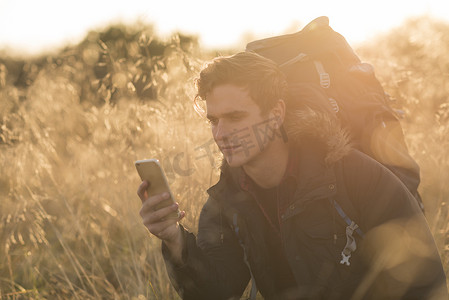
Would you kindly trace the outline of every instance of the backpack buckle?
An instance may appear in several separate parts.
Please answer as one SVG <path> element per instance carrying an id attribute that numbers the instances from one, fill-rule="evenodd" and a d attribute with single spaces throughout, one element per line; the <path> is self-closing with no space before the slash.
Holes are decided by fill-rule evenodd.
<path id="1" fill-rule="evenodd" d="M 330 87 L 330 77 L 328 73 L 322 73 L 324 74 L 320 74 L 320 83 L 321 87 L 326 88 L 326 89 Z"/>
<path id="2" fill-rule="evenodd" d="M 332 108 L 335 113 L 338 113 L 340 109 L 340 108 L 337 102 L 334 98 L 329 98 L 328 101 L 329 101 Z"/>
<path id="3" fill-rule="evenodd" d="M 331 83 L 329 74 L 326 72 L 324 68 L 322 63 L 319 61 L 314 61 L 315 67 L 319 75 L 320 79 L 320 83 L 321 87 L 326 89 L 329 88 Z"/>
<path id="4" fill-rule="evenodd" d="M 351 254 L 347 255 L 346 256 L 343 252 L 342 255 L 342 261 L 341 259 L 340 264 L 344 265 L 345 263 L 348 266 L 350 266 L 350 264 L 349 260 L 351 256 Z"/>
<path id="5" fill-rule="evenodd" d="M 352 222 L 351 223 L 351 224 L 346 227 L 346 235 L 347 241 L 345 246 L 342 252 L 341 251 L 342 259 L 340 262 L 340 264 L 348 266 L 350 266 L 350 262 L 349 260 L 351 256 L 351 255 L 357 248 L 356 241 L 354 237 L 353 236 L 353 232 L 358 229 L 358 225 L 356 223 Z"/>

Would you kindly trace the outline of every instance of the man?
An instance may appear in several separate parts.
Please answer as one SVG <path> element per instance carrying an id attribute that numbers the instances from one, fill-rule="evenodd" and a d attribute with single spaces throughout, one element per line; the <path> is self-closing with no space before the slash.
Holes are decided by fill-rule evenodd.
<path id="1" fill-rule="evenodd" d="M 177 204 L 158 210 L 153 209 L 166 195 L 146 195 L 147 182 L 141 183 L 138 193 L 143 203 L 140 214 L 147 229 L 162 240 L 162 250 L 170 278 L 182 299 L 239 299 L 251 278 L 264 299 L 447 299 L 445 276 L 435 244 L 418 205 L 402 183 L 391 172 L 369 157 L 351 148 L 346 134 L 325 104 L 327 100 L 316 87 L 303 85 L 287 87 L 283 75 L 274 62 L 253 53 L 243 52 L 233 56 L 216 58 L 202 70 L 196 84 L 198 92 L 195 101 L 204 100 L 214 139 L 223 154 L 224 159 L 219 182 L 208 190 L 209 198 L 201 211 L 197 238 L 178 223 L 184 216 L 182 211 L 178 220 L 163 218 L 179 208 Z"/>

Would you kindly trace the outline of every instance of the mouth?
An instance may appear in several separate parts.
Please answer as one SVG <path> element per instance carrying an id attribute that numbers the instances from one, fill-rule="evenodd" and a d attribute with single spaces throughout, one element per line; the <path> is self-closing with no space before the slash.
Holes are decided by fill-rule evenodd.
<path id="1" fill-rule="evenodd" d="M 225 152 L 229 152 L 234 151 L 240 147 L 242 146 L 240 145 L 224 145 L 226 146 L 221 146 L 219 147 L 221 151 Z"/>

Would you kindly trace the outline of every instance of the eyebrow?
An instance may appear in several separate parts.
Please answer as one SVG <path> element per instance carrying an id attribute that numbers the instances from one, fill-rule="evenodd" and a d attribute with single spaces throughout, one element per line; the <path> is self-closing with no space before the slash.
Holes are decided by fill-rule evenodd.
<path id="1" fill-rule="evenodd" d="M 228 112 L 221 115 L 221 117 L 229 117 L 244 116 L 248 115 L 248 112 L 246 111 L 242 111 L 236 110 L 234 111 Z M 208 114 L 206 115 L 207 119 L 215 118 L 218 116 L 210 115 L 212 114 Z"/>

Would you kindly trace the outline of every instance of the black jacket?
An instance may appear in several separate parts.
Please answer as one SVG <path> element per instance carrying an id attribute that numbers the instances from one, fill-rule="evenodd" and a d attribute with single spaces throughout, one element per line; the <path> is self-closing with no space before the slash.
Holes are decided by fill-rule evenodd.
<path id="1" fill-rule="evenodd" d="M 345 140 L 325 139 L 321 132 L 318 139 L 302 137 L 301 142 L 297 136 L 294 142 L 301 145 L 293 148 L 298 158 L 298 184 L 293 198 L 287 209 L 282 213 L 280 228 L 284 252 L 297 283 L 297 288 L 287 291 L 276 291 L 270 267 L 275 257 L 270 257 L 264 247 L 266 237 L 262 229 L 265 221 L 264 216 L 249 193 L 241 189 L 238 179 L 238 170 L 224 166 L 219 182 L 208 190 L 209 197 L 201 212 L 197 237 L 183 228 L 185 243 L 182 265 L 173 265 L 164 244 L 162 248 L 169 276 L 182 299 L 239 299 L 253 273 L 260 294 L 266 299 L 447 299 L 446 281 L 439 255 L 425 219 L 416 201 L 399 179 L 383 166 L 364 154 L 350 148 Z M 357 223 L 365 235 L 363 239 L 356 235 L 357 248 L 352 254 L 350 266 L 340 264 L 342 257 L 341 253 L 346 244 L 345 223 L 329 200 L 335 200 L 351 219 Z M 333 129 L 327 128 L 327 134 L 333 135 Z"/>

